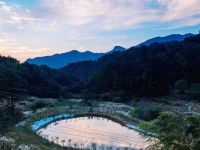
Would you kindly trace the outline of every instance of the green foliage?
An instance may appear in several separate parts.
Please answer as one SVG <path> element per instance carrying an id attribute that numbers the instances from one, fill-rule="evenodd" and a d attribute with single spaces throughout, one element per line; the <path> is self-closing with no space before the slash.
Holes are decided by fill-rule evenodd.
<path id="1" fill-rule="evenodd" d="M 10 127 L 12 127 L 21 120 L 23 119 L 23 115 L 21 111 L 17 109 L 13 108 L 15 109 L 7 108 L 0 108 L 0 119 L 1 117 L 0 126 L 0 132 L 3 132 Z"/>
<path id="2" fill-rule="evenodd" d="M 111 101 L 116 102 L 120 102 L 121 100 L 121 98 L 119 97 L 113 97 L 113 100 Z"/>
<path id="3" fill-rule="evenodd" d="M 81 97 L 86 100 L 91 99 L 93 96 L 91 92 L 87 89 L 85 89 L 81 91 Z"/>
<path id="4" fill-rule="evenodd" d="M 200 83 L 193 83 L 191 86 L 190 90 L 198 92 L 200 92 Z"/>
<path id="5" fill-rule="evenodd" d="M 64 73 L 61 71 L 49 68 L 46 66 L 41 66 L 33 65 L 25 63 L 21 65 L 22 71 L 21 70 L 22 78 L 27 82 L 27 86 L 28 94 L 31 95 L 39 97 L 50 98 L 57 98 L 62 97 L 69 96 L 69 95 L 65 93 L 69 93 L 67 88 L 68 88 L 74 84 L 76 84 L 78 81 L 72 77 L 65 73 Z"/>
<path id="6" fill-rule="evenodd" d="M 90 61 L 92 60 L 86 61 L 82 61 L 75 63 L 70 64 L 67 66 L 61 69 L 61 71 L 70 75 L 81 81 L 85 81 L 91 77 L 100 70 L 104 68 L 109 62 L 116 59 L 121 53 L 122 52 L 115 52 L 111 54 L 107 54 L 102 57 L 101 57 L 96 61 Z"/>
<path id="7" fill-rule="evenodd" d="M 154 97 L 159 96 L 168 95 L 174 85 L 179 92 L 185 92 L 187 87 L 186 84 L 191 85 L 200 83 L 200 42 L 199 44 L 200 35 L 196 35 L 185 40 L 186 41 L 181 42 L 155 43 L 149 46 L 133 47 L 124 52 L 116 52 L 108 54 L 95 61 L 87 61 L 75 63 L 58 70 L 49 68 L 46 66 L 42 66 L 32 65 L 27 63 L 21 64 L 14 59 L 7 57 L 0 57 L 0 82 L 4 83 L 0 85 L 1 98 L 4 93 L 9 92 L 6 96 L 11 95 L 13 93 L 20 95 L 21 89 L 26 89 L 28 95 L 40 97 L 51 97 L 53 98 L 68 97 L 80 94 L 85 98 L 97 97 L 101 94 L 100 98 L 107 100 L 118 101 L 124 101 L 128 100 L 132 97 L 143 96 Z M 5 88 L 10 87 L 10 91 Z M 24 83 L 24 87 L 20 86 Z M 82 81 L 80 85 L 79 80 Z"/>
<path id="8" fill-rule="evenodd" d="M 35 110 L 46 107 L 53 107 L 53 105 L 54 105 L 52 101 L 50 101 L 43 99 L 45 100 L 40 99 L 40 100 L 35 101 L 32 106 L 32 109 Z"/>
<path id="9" fill-rule="evenodd" d="M 186 86 L 185 82 L 187 82 L 189 86 L 193 83 L 200 83 L 200 42 L 199 44 L 200 35 L 198 35 L 181 42 L 155 43 L 149 46 L 133 47 L 122 53 L 115 58 L 106 65 L 94 76 L 88 81 L 87 87 L 90 91 L 98 93 L 104 93 L 110 91 L 114 92 L 117 91 L 122 91 L 126 92 L 130 96 L 146 96 L 151 97 L 168 95 L 177 80 L 184 79 L 180 82 L 176 83 L 177 87 L 182 91 L 185 90 Z"/>
<path id="10" fill-rule="evenodd" d="M 25 93 L 25 83 L 20 74 L 20 69 L 21 69 L 18 61 L 14 59 L 7 57 L 9 58 L 4 57 L 0 57 L 0 98 L 2 99 L 6 99 L 8 103 L 8 106 L 13 108 L 16 101 L 20 100 L 21 96 Z"/>
<path id="11" fill-rule="evenodd" d="M 101 93 L 100 98 L 103 100 L 108 101 L 112 101 L 113 97 L 113 94 L 111 92 L 107 92 L 102 94 Z"/>
<path id="12" fill-rule="evenodd" d="M 175 89 L 178 93 L 183 94 L 185 94 L 185 92 L 187 89 L 188 88 L 187 83 L 185 80 L 177 80 L 175 83 Z"/>
<path id="13" fill-rule="evenodd" d="M 13 150 L 14 146 L 10 143 L 2 141 L 0 141 L 0 149 L 3 150 Z"/>
<path id="14" fill-rule="evenodd" d="M 115 91 L 113 92 L 107 92 L 100 94 L 99 98 L 102 100 L 108 101 L 119 102 L 125 102 L 129 100 L 129 96 L 127 95 L 128 94 L 122 91 Z"/>
<path id="15" fill-rule="evenodd" d="M 152 108 L 146 108 L 146 109 L 139 107 L 135 108 L 134 108 L 133 112 L 131 114 L 132 117 L 134 117 L 138 118 L 142 120 L 148 121 L 156 119 L 161 111 L 161 108 L 154 107 Z"/>
<path id="16" fill-rule="evenodd" d="M 188 94 L 191 98 L 200 100 L 200 84 L 198 83 L 193 83 L 190 87 L 187 92 L 187 96 Z"/>
<path id="17" fill-rule="evenodd" d="M 161 113 L 159 117 L 155 120 L 149 123 L 145 123 L 141 124 L 141 127 L 147 131 L 153 133 L 159 139 L 156 144 L 158 144 L 163 148 L 161 149 L 181 150 L 198 150 L 200 143 L 200 116 L 182 116 L 176 115 L 172 113 L 166 112 L 162 113 Z"/>
<path id="18" fill-rule="evenodd" d="M 8 57 L 4 57 L 0 56 L 0 98 L 2 98 L 6 99 L 10 101 L 15 101 L 20 99 L 19 97 L 23 95 L 26 91 L 26 94 L 34 96 L 43 97 L 48 97 L 57 98 L 66 96 L 67 91 L 69 87 L 79 82 L 77 80 L 66 73 L 59 70 L 51 69 L 46 66 L 40 66 L 28 64 L 27 63 L 21 64 L 16 60 L 12 58 Z"/>

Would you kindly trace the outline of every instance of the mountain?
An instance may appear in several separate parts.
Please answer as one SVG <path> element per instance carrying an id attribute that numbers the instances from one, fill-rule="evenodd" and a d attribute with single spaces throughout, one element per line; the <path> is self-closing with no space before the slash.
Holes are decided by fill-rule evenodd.
<path id="1" fill-rule="evenodd" d="M 121 52 L 126 50 L 127 49 L 121 46 L 115 46 L 112 50 L 107 53 L 111 53 L 120 51 Z"/>
<path id="2" fill-rule="evenodd" d="M 94 74 L 100 70 L 109 63 L 116 59 L 122 52 L 120 51 L 116 51 L 111 53 L 109 52 L 98 59 L 94 61 L 82 61 L 70 64 L 60 69 L 61 71 L 69 75 L 74 77 L 78 80 L 80 81 L 84 81 L 88 79 L 94 75 Z"/>
<path id="3" fill-rule="evenodd" d="M 37 57 L 38 58 L 29 59 L 25 62 L 28 62 L 30 64 L 42 65 L 46 65 L 52 68 L 61 68 L 71 63 L 87 60 L 95 60 L 99 58 L 105 54 L 103 53 L 95 53 L 88 51 L 84 52 L 80 52 L 76 50 L 72 50 L 72 51 L 60 54 L 56 54 L 51 56 Z"/>
<path id="4" fill-rule="evenodd" d="M 180 90 L 185 89 L 185 91 L 194 90 L 198 91 L 195 86 L 200 84 L 200 34 L 185 38 L 184 41 L 174 41 L 166 43 L 155 43 L 148 46 L 132 47 L 118 55 L 115 59 L 111 60 L 104 66 L 89 79 L 86 88 L 93 93 L 114 93 L 116 97 L 120 97 L 120 94 L 124 95 L 135 96 L 140 96 L 155 97 L 160 96 L 167 95 L 176 90 Z"/>
<path id="5" fill-rule="evenodd" d="M 179 34 L 172 34 L 167 36 L 161 37 L 156 37 L 148 40 L 138 45 L 137 46 L 137 47 L 143 45 L 149 46 L 150 45 L 153 43 L 157 43 L 155 42 L 160 43 L 164 43 L 172 41 L 183 41 L 185 38 L 193 36 L 194 35 L 190 33 L 188 34 L 183 35 Z"/>
<path id="6" fill-rule="evenodd" d="M 116 60 L 117 61 L 116 57 L 117 58 L 125 53 L 126 53 L 130 50 L 128 48 L 127 50 L 123 47 L 119 46 L 115 46 L 112 50 L 107 52 L 105 55 L 94 61 L 85 61 L 74 63 L 71 64 L 61 69 L 72 76 L 81 81 L 87 80 L 88 79 L 94 75 L 108 64 L 109 64 Z M 191 35 L 193 34 L 188 34 L 182 35 L 175 34 L 164 37 L 158 37 L 148 40 L 145 42 L 143 43 L 145 44 L 149 47 L 150 43 L 156 43 L 154 42 L 161 43 L 170 42 L 170 40 L 173 41 L 183 41 L 185 38 L 193 36 Z M 136 46 L 136 48 L 139 48 L 141 46 Z M 129 57 L 130 56 L 127 56 L 127 60 Z M 126 66 L 123 67 L 126 68 Z M 129 48 L 132 49 L 134 48 Z M 125 64 L 125 59 L 124 62 Z M 142 43 L 141 45 L 143 45 Z"/>
<path id="7" fill-rule="evenodd" d="M 106 54 L 106 53 L 95 53 L 88 51 L 84 52 L 80 52 L 76 50 L 72 50 L 72 51 L 60 54 L 56 54 L 51 56 L 37 57 L 38 58 L 29 59 L 25 62 L 28 62 L 30 64 L 43 65 L 47 65 L 49 67 L 57 69 L 61 68 L 68 65 L 72 63 L 80 62 L 81 61 L 85 61 L 96 60 Z M 115 46 L 112 50 L 108 51 L 107 53 L 111 53 L 119 51 L 123 51 L 127 50 L 123 47 L 119 46 Z"/>

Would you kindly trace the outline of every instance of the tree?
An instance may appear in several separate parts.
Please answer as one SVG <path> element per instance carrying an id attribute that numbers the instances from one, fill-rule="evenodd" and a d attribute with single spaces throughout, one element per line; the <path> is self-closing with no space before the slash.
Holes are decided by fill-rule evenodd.
<path id="1" fill-rule="evenodd" d="M 8 61 L 6 61 L 0 64 L 0 97 L 6 100 L 7 100 L 8 104 L 9 107 L 13 109 L 14 109 L 15 103 L 16 101 L 20 99 L 25 92 L 25 83 L 23 79 L 21 77 L 20 70 L 20 66 L 18 61 L 12 61 L 14 62 Z"/>
<path id="2" fill-rule="evenodd" d="M 187 82 L 184 80 L 177 80 L 175 84 L 175 89 L 178 93 L 183 94 L 185 94 L 185 92 L 187 88 Z"/>
<path id="3" fill-rule="evenodd" d="M 132 116 L 143 120 L 148 121 L 155 119 L 159 116 L 159 114 L 162 110 L 161 108 L 155 107 L 146 108 L 145 110 L 145 108 L 137 107 L 138 108 L 134 108 L 133 112 L 131 114 Z"/>
<path id="4" fill-rule="evenodd" d="M 141 126 L 145 131 L 149 133 L 154 133 L 151 135 L 154 135 L 158 140 L 155 141 L 155 145 L 159 145 L 162 149 L 179 150 L 198 150 L 200 143 L 200 116 L 182 116 L 167 112 L 164 112 L 160 114 L 159 118 L 151 122 L 146 123 L 142 123 Z"/>

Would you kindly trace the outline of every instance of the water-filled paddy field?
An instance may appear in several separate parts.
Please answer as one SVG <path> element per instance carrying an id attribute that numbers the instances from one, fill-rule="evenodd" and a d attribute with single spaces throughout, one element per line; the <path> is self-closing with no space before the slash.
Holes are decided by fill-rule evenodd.
<path id="1" fill-rule="evenodd" d="M 49 123 L 46 127 L 41 128 L 36 132 L 40 135 L 50 141 L 65 147 L 83 148 L 96 149 L 122 149 L 126 148 L 133 149 L 145 149 L 150 143 L 144 138 L 140 135 L 138 131 L 130 129 L 129 128 L 109 119 L 101 117 L 88 116 L 84 117 L 67 118 L 53 122 Z"/>

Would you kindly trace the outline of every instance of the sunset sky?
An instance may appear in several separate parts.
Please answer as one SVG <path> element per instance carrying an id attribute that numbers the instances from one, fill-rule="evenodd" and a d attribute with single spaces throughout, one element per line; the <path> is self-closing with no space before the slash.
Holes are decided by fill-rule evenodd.
<path id="1" fill-rule="evenodd" d="M 72 50 L 100 52 L 104 52 L 112 49 L 113 46 L 120 45 L 127 48 L 135 45 L 147 39 L 157 36 L 163 36 L 176 33 L 182 34 L 189 33 L 197 33 L 200 29 L 200 0 L 0 0 L 0 55 L 9 55 L 18 59 L 21 61 L 38 56 L 50 55 L 56 53 L 66 52 Z"/>

